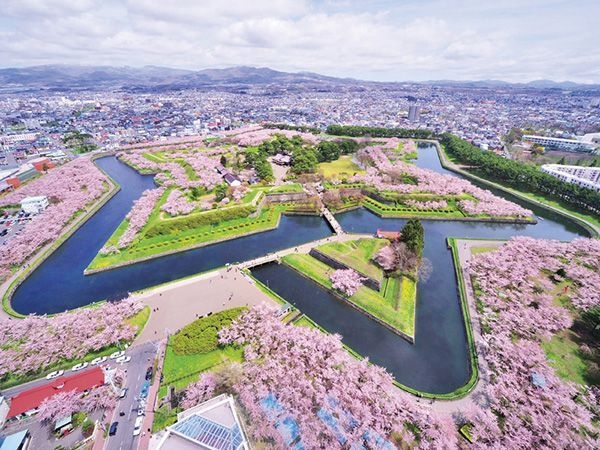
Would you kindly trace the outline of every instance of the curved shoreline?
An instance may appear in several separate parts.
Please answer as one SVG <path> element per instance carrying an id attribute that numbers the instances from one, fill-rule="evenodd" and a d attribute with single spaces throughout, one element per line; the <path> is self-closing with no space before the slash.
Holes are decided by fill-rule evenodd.
<path id="1" fill-rule="evenodd" d="M 21 318 L 27 317 L 13 309 L 11 303 L 12 297 L 17 288 L 42 264 L 84 224 L 115 195 L 121 190 L 121 186 L 98 165 L 94 164 L 98 170 L 106 176 L 109 185 L 109 189 L 92 207 L 61 234 L 58 238 L 41 249 L 32 256 L 33 262 L 25 262 L 25 268 L 15 272 L 12 277 L 5 281 L 2 286 L 2 307 L 1 314 L 6 314 L 6 317 Z M 97 159 L 111 155 L 111 152 L 103 152 L 90 156 L 92 162 Z"/>

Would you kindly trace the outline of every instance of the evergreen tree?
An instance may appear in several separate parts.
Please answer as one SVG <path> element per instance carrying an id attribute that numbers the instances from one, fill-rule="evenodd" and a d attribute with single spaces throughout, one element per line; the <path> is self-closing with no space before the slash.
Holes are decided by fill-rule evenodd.
<path id="1" fill-rule="evenodd" d="M 422 223 L 417 219 L 410 219 L 404 226 L 401 231 L 400 241 L 405 243 L 408 248 L 412 251 L 420 258 L 423 254 L 424 242 L 424 229 Z"/>

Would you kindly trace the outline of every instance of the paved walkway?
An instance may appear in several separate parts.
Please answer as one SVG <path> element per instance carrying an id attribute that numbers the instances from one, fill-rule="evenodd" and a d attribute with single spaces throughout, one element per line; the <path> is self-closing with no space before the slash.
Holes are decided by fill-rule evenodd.
<path id="1" fill-rule="evenodd" d="M 475 343 L 481 341 L 481 329 L 479 315 L 476 308 L 476 304 L 473 287 L 471 283 L 471 279 L 465 267 L 472 257 L 471 247 L 497 247 L 503 244 L 505 241 L 485 240 L 456 239 L 458 250 L 458 255 L 462 269 L 462 276 L 465 284 L 465 288 Z M 465 397 L 461 399 L 446 401 L 440 400 L 432 402 L 431 407 L 435 411 L 443 413 L 451 414 L 458 411 L 465 411 L 471 408 L 475 402 L 480 403 L 486 400 L 484 392 L 489 380 L 489 369 L 484 356 L 480 354 L 478 359 L 479 367 L 479 379 L 474 389 Z M 428 400 L 420 400 L 424 403 Z"/>
<path id="2" fill-rule="evenodd" d="M 351 240 L 373 236 L 362 234 L 332 235 L 326 238 L 283 250 L 216 271 L 206 273 L 179 281 L 149 289 L 135 296 L 151 308 L 151 315 L 143 331 L 135 341 L 136 345 L 147 342 L 159 340 L 178 330 L 200 316 L 239 306 L 251 306 L 263 303 L 275 305 L 274 300 L 255 285 L 254 281 L 242 273 L 240 269 L 254 266 L 279 259 L 287 254 L 298 253 L 308 253 L 311 248 L 330 242 Z"/>
<path id="3" fill-rule="evenodd" d="M 143 331 L 135 341 L 136 345 L 146 342 L 160 340 L 180 329 L 200 316 L 239 306 L 251 306 L 263 303 L 276 304 L 271 298 L 256 287 L 253 281 L 240 272 L 237 267 L 230 268 L 204 274 L 150 289 L 136 297 L 151 308 L 151 315 Z"/>
<path id="4" fill-rule="evenodd" d="M 339 235 L 344 234 L 344 230 L 343 229 L 337 220 L 331 212 L 324 206 L 323 206 L 321 210 L 321 213 L 331 226 L 336 234 Z"/>

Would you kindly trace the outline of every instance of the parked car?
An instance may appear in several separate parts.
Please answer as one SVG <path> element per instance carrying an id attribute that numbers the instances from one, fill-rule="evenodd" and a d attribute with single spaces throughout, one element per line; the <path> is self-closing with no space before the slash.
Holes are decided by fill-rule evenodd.
<path id="1" fill-rule="evenodd" d="M 119 422 L 117 421 L 116 421 L 112 423 L 109 429 L 109 436 L 113 436 L 116 434 Z"/>
<path id="2" fill-rule="evenodd" d="M 58 377 L 64 374 L 64 370 L 58 370 L 56 371 L 50 372 L 50 373 L 46 375 L 46 379 L 50 380 Z"/>
<path id="3" fill-rule="evenodd" d="M 135 421 L 133 435 L 136 436 L 140 434 L 143 421 L 144 417 L 142 416 L 138 416 Z"/>
<path id="4" fill-rule="evenodd" d="M 101 356 L 103 357 L 98 357 L 93 359 L 90 363 L 92 365 L 98 365 L 104 363 L 108 358 L 105 356 Z"/>
<path id="5" fill-rule="evenodd" d="M 87 362 L 83 362 L 78 364 L 77 364 L 73 366 L 71 370 L 74 371 L 78 371 L 86 368 L 90 364 Z"/>
<path id="6" fill-rule="evenodd" d="M 145 379 L 147 380 L 151 380 L 153 375 L 153 367 L 148 367 L 148 368 L 146 372 Z"/>
<path id="7" fill-rule="evenodd" d="M 121 356 L 117 358 L 116 357 L 115 362 L 121 364 L 128 363 L 131 359 L 131 357 L 129 356 Z"/>
<path id="8" fill-rule="evenodd" d="M 121 399 L 125 398 L 127 394 L 128 390 L 128 388 L 124 388 L 120 391 L 119 398 Z"/>
<path id="9" fill-rule="evenodd" d="M 123 356 L 126 353 L 123 351 L 115 351 L 108 357 L 111 359 L 115 359 Z"/>

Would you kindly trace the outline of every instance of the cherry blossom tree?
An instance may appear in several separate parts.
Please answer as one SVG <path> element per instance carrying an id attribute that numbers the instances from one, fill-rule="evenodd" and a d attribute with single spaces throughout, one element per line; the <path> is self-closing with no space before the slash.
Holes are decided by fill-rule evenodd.
<path id="1" fill-rule="evenodd" d="M 364 278 L 360 276 L 357 272 L 352 269 L 339 269 L 332 272 L 330 276 L 330 280 L 332 283 L 332 287 L 349 297 L 353 295 L 363 284 Z"/>
<path id="2" fill-rule="evenodd" d="M 469 421 L 473 424 L 472 433 L 475 440 L 475 448 L 488 448 L 492 446 L 526 448 L 598 448 L 598 430 L 591 420 L 598 408 L 590 405 L 589 390 L 560 379 L 550 365 L 540 343 L 572 325 L 572 319 L 568 310 L 554 304 L 555 283 L 565 280 L 570 281 L 569 297 L 573 307 L 583 310 L 600 305 L 600 241 L 593 239 L 577 239 L 569 243 L 520 237 L 515 237 L 495 252 L 478 255 L 470 265 L 469 270 L 479 289 L 478 300 L 481 304 L 482 339 L 477 344 L 489 367 L 490 381 L 485 390 L 487 407 L 480 406 L 469 412 Z"/>
<path id="3" fill-rule="evenodd" d="M 95 307 L 81 309 L 48 317 L 31 315 L 19 320 L 0 319 L 0 379 L 10 373 L 19 375 L 34 372 L 61 361 L 82 358 L 91 351 L 97 351 L 110 345 L 133 340 L 136 329 L 126 323 L 125 319 L 134 315 L 144 307 L 140 302 L 130 298 L 119 302 L 107 302 Z"/>
<path id="4" fill-rule="evenodd" d="M 0 247 L 0 282 L 9 276 L 11 266 L 24 263 L 36 252 L 60 236 L 66 226 L 72 222 L 78 211 L 85 211 L 92 207 L 96 200 L 108 191 L 109 185 L 107 178 L 93 163 L 88 157 L 81 157 L 51 171 L 0 198 L 0 206 L 18 204 L 23 199 L 30 196 L 46 196 L 53 201 L 46 209 L 26 223 L 21 234 L 11 234 L 5 244 Z"/>
<path id="5" fill-rule="evenodd" d="M 52 422 L 63 417 L 70 415 L 76 412 L 81 412 L 90 413 L 99 409 L 106 409 L 114 407 L 116 403 L 116 396 L 113 390 L 109 386 L 105 385 L 92 389 L 85 395 L 74 390 L 66 392 L 60 392 L 44 400 L 38 408 L 38 419 L 45 422 Z"/>
<path id="6" fill-rule="evenodd" d="M 220 343 L 244 346 L 245 361 L 239 379 L 232 387 L 250 419 L 249 431 L 255 439 L 275 442 L 276 448 L 284 448 L 283 439 L 274 426 L 277 422 L 293 420 L 299 427 L 301 444 L 305 448 L 376 448 L 386 440 L 392 441 L 397 446 L 412 444 L 424 448 L 456 448 L 456 430 L 451 421 L 437 417 L 407 394 L 394 388 L 392 378 L 384 369 L 370 364 L 368 360 L 356 360 L 343 349 L 339 335 L 325 335 L 318 330 L 285 324 L 280 321 L 275 310 L 259 306 L 245 313 L 229 327 L 220 332 Z M 382 441 L 375 443 L 377 435 Z"/>

